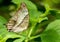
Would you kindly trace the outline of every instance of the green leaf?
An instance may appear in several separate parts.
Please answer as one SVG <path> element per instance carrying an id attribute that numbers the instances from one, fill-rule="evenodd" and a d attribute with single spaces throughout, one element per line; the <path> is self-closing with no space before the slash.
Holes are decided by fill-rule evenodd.
<path id="1" fill-rule="evenodd" d="M 6 26 L 2 24 L 5 24 L 3 22 L 1 23 L 0 21 L 0 42 L 6 42 L 7 39 L 12 38 L 25 38 L 25 37 L 12 32 L 8 32 Z"/>
<path id="2" fill-rule="evenodd" d="M 60 42 L 60 20 L 56 20 L 54 21 L 48 25 L 45 31 L 41 34 L 41 38 L 42 42 Z"/>
<path id="3" fill-rule="evenodd" d="M 25 1 L 23 0 L 12 0 L 12 2 L 16 4 L 20 4 L 20 2 Z M 25 0 L 26 1 L 28 0 Z"/>
<path id="4" fill-rule="evenodd" d="M 11 33 L 7 32 L 9 33 L 5 32 L 0 35 L 1 37 L 0 38 L 0 42 L 6 42 L 7 39 L 11 38 L 15 39 L 13 38 L 21 38 L 25 39 L 25 37 L 23 36 L 18 35 L 14 33 Z"/>
<path id="5" fill-rule="evenodd" d="M 4 17 L 0 16 L 0 23 L 5 24 L 7 21 Z"/>
<path id="6" fill-rule="evenodd" d="M 60 5 L 59 7 L 60 3 L 60 0 L 42 0 L 45 2 L 42 2 L 46 5 L 47 5 L 52 9 L 56 9 L 60 10 Z M 46 8 L 47 8 L 47 7 L 46 6 Z"/>
<path id="7" fill-rule="evenodd" d="M 13 42 L 23 42 L 24 38 L 19 38 L 21 39 L 17 39 Z"/>
<path id="8" fill-rule="evenodd" d="M 60 19 L 60 15 L 59 11 L 55 10 L 50 10 L 50 14 L 53 16 L 55 17 L 53 18 Z"/>

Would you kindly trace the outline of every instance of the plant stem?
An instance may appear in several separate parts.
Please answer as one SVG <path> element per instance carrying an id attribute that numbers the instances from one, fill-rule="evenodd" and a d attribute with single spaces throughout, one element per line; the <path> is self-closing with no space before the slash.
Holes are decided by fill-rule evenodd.
<path id="1" fill-rule="evenodd" d="M 37 23 L 34 23 L 32 26 L 28 35 L 28 39 L 29 38 L 33 30 Z"/>
<path id="2" fill-rule="evenodd" d="M 33 30 L 36 25 L 36 23 L 34 23 L 31 28 L 28 35 L 27 40 L 26 38 L 25 42 L 28 42 L 28 38 L 30 38 L 30 36 Z"/>
<path id="3" fill-rule="evenodd" d="M 40 37 L 42 35 L 38 35 L 36 36 L 30 37 L 30 39 L 28 40 L 30 40 Z"/>
<path id="4" fill-rule="evenodd" d="M 27 38 L 25 41 L 26 42 L 28 42 Z"/>

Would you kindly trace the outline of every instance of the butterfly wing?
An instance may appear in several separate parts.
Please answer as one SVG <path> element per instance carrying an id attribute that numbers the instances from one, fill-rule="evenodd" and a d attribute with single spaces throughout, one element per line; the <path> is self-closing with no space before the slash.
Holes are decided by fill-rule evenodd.
<path id="1" fill-rule="evenodd" d="M 28 10 L 25 4 L 26 3 L 21 3 L 21 6 L 14 16 L 10 19 L 7 26 L 8 30 L 10 29 L 10 31 L 16 32 L 20 32 L 26 29 L 27 29 L 29 22 L 29 17 Z M 13 22 L 13 23 L 12 24 L 12 22 Z M 10 25 L 9 26 L 9 24 L 10 24 Z"/>
<path id="2" fill-rule="evenodd" d="M 29 15 L 27 15 L 23 20 L 21 23 L 22 24 L 20 24 L 16 27 L 11 30 L 14 32 L 21 32 L 27 29 L 29 24 Z"/>

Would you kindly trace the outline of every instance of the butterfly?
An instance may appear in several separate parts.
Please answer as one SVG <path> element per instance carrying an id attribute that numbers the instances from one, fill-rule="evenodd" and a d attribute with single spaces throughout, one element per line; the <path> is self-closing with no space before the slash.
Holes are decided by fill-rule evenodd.
<path id="1" fill-rule="evenodd" d="M 21 32 L 27 29 L 29 24 L 29 16 L 27 7 L 25 3 L 21 3 L 20 7 L 16 12 L 9 20 L 6 26 L 8 30 L 8 31 L 17 32 Z"/>

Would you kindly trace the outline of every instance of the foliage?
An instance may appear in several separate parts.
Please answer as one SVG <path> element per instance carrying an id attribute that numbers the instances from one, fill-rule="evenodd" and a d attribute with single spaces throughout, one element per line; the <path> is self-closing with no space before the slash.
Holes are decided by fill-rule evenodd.
<path id="1" fill-rule="evenodd" d="M 41 1 L 41 0 L 39 0 L 37 1 L 37 0 L 34 0 L 32 1 L 32 0 L 11 0 L 11 1 L 8 1 L 9 3 L 8 5 L 4 5 L 4 3 L 3 2 L 5 2 L 2 0 L 0 1 L 0 4 L 2 5 L 0 9 L 0 42 L 60 42 L 60 7 L 58 8 L 59 5 L 60 3 L 59 3 L 60 1 L 59 0 L 43 0 Z M 20 7 L 20 4 L 23 2 L 25 3 L 29 11 L 29 15 L 30 17 L 29 18 L 30 18 L 29 25 L 28 29 L 22 32 L 19 33 L 14 33 L 14 32 L 8 32 L 7 27 L 6 27 L 6 24 L 8 20 L 10 18 L 10 13 L 12 13 L 12 12 L 15 13 L 18 9 Z M 40 9 L 38 10 L 38 7 L 40 7 L 40 8 L 44 9 L 45 8 L 45 11 L 43 12 Z M 44 7 L 44 8 L 41 8 Z M 55 5 L 55 4 L 57 4 Z M 54 7 L 54 6 L 56 6 Z M 39 2 L 39 3 L 38 3 Z M 40 5 L 39 5 L 40 4 Z M 39 6 L 38 6 L 39 5 Z M 43 6 L 42 5 L 43 5 Z M 37 7 L 38 6 L 38 7 Z M 42 6 L 42 7 L 41 6 Z"/>

